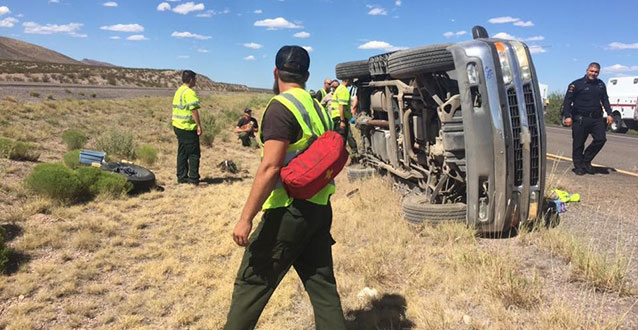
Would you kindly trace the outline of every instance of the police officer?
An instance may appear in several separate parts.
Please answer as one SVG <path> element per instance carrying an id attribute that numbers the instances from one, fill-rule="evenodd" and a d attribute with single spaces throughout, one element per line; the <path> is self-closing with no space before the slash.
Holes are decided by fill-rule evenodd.
<path id="1" fill-rule="evenodd" d="M 190 70 L 186 70 L 182 72 L 182 86 L 175 92 L 173 100 L 172 123 L 178 142 L 177 163 L 177 177 L 178 183 L 188 183 L 197 185 L 199 182 L 199 163 L 201 154 L 200 149 L 199 137 L 202 133 L 198 110 L 200 106 L 199 98 L 193 89 L 196 84 L 196 73 Z"/>
<path id="2" fill-rule="evenodd" d="M 564 122 L 566 126 L 572 126 L 572 149 L 574 169 L 573 170 L 576 175 L 595 174 L 596 170 L 592 167 L 591 162 L 596 155 L 602 148 L 606 141 L 606 126 L 614 122 L 605 84 L 597 78 L 600 70 L 600 64 L 593 62 L 588 65 L 585 76 L 572 82 L 569 86 L 564 99 L 563 110 Z M 584 144 L 589 134 L 594 140 L 585 150 Z M 604 120 L 601 107 L 604 107 L 607 116 Z"/>
<path id="3" fill-rule="evenodd" d="M 334 275 L 331 247 L 334 241 L 330 233 L 332 213 L 329 199 L 335 190 L 334 184 L 329 184 L 308 200 L 292 199 L 281 184 L 279 172 L 294 156 L 309 147 L 312 136 L 311 128 L 319 135 L 332 127 L 329 115 L 304 88 L 309 75 L 310 58 L 306 50 L 298 46 L 284 46 L 277 52 L 276 59 L 274 94 L 278 94 L 270 100 L 263 115 L 258 136 L 263 146 L 262 160 L 257 171 L 250 193 L 232 235 L 236 244 L 246 247 L 235 281 L 231 304 L 225 329 L 253 329 L 267 302 L 280 282 L 291 266 L 295 268 L 307 291 L 315 314 L 315 325 L 317 329 L 336 330 L 345 329 L 345 322 Z M 260 209 L 264 210 L 261 222 L 249 239 L 253 219 Z"/>

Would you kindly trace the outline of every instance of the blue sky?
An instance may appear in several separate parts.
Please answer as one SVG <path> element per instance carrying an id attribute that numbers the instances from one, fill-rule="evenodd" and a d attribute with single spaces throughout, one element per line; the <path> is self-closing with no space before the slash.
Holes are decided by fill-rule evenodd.
<path id="1" fill-rule="evenodd" d="M 363 59 L 391 50 L 437 43 L 458 42 L 471 39 L 471 26 L 479 24 L 485 26 L 490 34 L 523 40 L 534 50 L 533 58 L 541 82 L 549 85 L 550 91 L 564 91 L 569 82 L 583 75 L 589 61 L 599 61 L 603 67 L 601 79 L 619 75 L 638 75 L 638 32 L 637 24 L 638 1 L 486 1 L 372 0 L 279 0 L 237 1 L 225 0 L 203 1 L 175 0 L 171 1 L 149 0 L 0 0 L 0 35 L 38 44 L 77 59 L 88 58 L 130 67 L 189 69 L 205 74 L 214 80 L 267 88 L 271 86 L 275 52 L 283 45 L 294 44 L 309 47 L 311 59 L 309 88 L 318 88 L 324 78 L 334 76 L 334 66 L 340 62 Z"/>

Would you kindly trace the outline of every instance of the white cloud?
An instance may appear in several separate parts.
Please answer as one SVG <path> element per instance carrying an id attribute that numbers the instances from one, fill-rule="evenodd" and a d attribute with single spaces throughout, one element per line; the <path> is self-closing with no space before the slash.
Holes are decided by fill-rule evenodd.
<path id="1" fill-rule="evenodd" d="M 540 41 L 545 40 L 545 37 L 541 35 L 537 36 L 530 37 L 525 39 L 525 41 Z"/>
<path id="2" fill-rule="evenodd" d="M 149 40 L 143 35 L 132 35 L 126 38 L 128 40 L 134 41 L 138 41 Z"/>
<path id="3" fill-rule="evenodd" d="M 513 35 L 511 35 L 505 32 L 500 32 L 492 36 L 494 38 L 507 39 L 512 40 L 525 41 L 523 42 L 532 41 L 540 41 L 545 40 L 545 37 L 541 35 L 525 38 L 518 37 Z"/>
<path id="4" fill-rule="evenodd" d="M 0 6 L 0 16 L 10 13 L 11 13 L 11 10 L 6 6 Z"/>
<path id="5" fill-rule="evenodd" d="M 109 39 L 116 40 L 122 39 L 119 37 L 121 36 L 110 36 Z"/>
<path id="6" fill-rule="evenodd" d="M 298 32 L 293 35 L 293 37 L 300 38 L 306 38 L 310 37 L 310 33 L 303 31 L 299 32 Z"/>
<path id="7" fill-rule="evenodd" d="M 547 51 L 546 49 L 539 45 L 532 45 L 528 46 L 530 53 L 533 54 L 546 53 Z"/>
<path id="8" fill-rule="evenodd" d="M 293 29 L 304 28 L 301 25 L 290 22 L 282 17 L 276 17 L 278 18 L 260 20 L 255 22 L 253 26 L 260 27 L 265 27 L 269 30 L 284 29 Z"/>
<path id="9" fill-rule="evenodd" d="M 618 42 L 613 42 L 609 44 L 610 49 L 615 50 L 635 49 L 638 49 L 638 42 L 630 44 Z"/>
<path id="10" fill-rule="evenodd" d="M 172 2 L 178 2 L 182 0 L 167 0 L 165 1 Z"/>
<path id="11" fill-rule="evenodd" d="M 186 32 L 180 32 L 174 31 L 171 35 L 172 37 L 179 38 L 192 38 L 200 40 L 206 40 L 212 38 L 211 36 L 202 35 L 189 32 L 185 31 Z"/>
<path id="12" fill-rule="evenodd" d="M 24 28 L 24 33 L 31 34 L 40 34 L 47 35 L 57 33 L 65 33 L 75 37 L 87 37 L 87 35 L 78 33 L 78 30 L 84 25 L 80 23 L 71 23 L 62 25 L 52 24 L 41 25 L 37 23 L 33 22 L 26 22 L 22 24 Z"/>
<path id="13" fill-rule="evenodd" d="M 245 57 L 242 59 L 249 61 L 254 61 L 255 59 L 256 58 L 252 55 L 250 55 Z"/>
<path id="14" fill-rule="evenodd" d="M 378 7 L 374 7 L 367 13 L 370 15 L 376 16 L 377 15 L 387 15 L 387 10 L 383 9 L 385 8 Z"/>
<path id="15" fill-rule="evenodd" d="M 443 33 L 443 36 L 447 38 L 456 37 L 458 37 L 467 34 L 467 31 L 461 30 L 463 31 L 451 32 L 452 31 Z"/>
<path id="16" fill-rule="evenodd" d="M 159 4 L 156 9 L 159 11 L 162 11 L 171 10 L 171 6 L 170 4 L 166 2 L 163 2 Z"/>
<path id="17" fill-rule="evenodd" d="M 49 0 L 48 3 L 56 3 L 56 4 L 61 2 L 58 0 Z"/>
<path id="18" fill-rule="evenodd" d="M 198 49 L 197 51 L 200 53 L 209 53 L 209 50 L 205 49 Z"/>
<path id="19" fill-rule="evenodd" d="M 118 6 L 117 2 L 111 1 L 103 3 L 103 6 L 108 7 L 116 7 Z"/>
<path id="20" fill-rule="evenodd" d="M 393 51 L 403 49 L 405 49 L 405 47 L 400 47 L 394 46 L 384 41 L 369 41 L 359 46 L 358 45 L 358 49 L 362 49 L 366 50 L 375 49 L 387 51 Z"/>
<path id="21" fill-rule="evenodd" d="M 263 47 L 263 45 L 257 43 L 251 42 L 249 43 L 244 43 L 243 46 L 247 48 L 255 49 L 259 49 Z"/>
<path id="22" fill-rule="evenodd" d="M 178 55 L 178 58 L 181 59 L 187 59 L 191 57 L 188 55 Z"/>
<path id="23" fill-rule="evenodd" d="M 18 21 L 16 18 L 10 17 L 8 17 L 0 21 L 0 27 L 6 27 L 10 28 L 14 26 Z"/>
<path id="24" fill-rule="evenodd" d="M 514 22 L 513 25 L 521 27 L 530 27 L 534 26 L 534 23 L 531 21 L 516 21 L 518 22 Z"/>
<path id="25" fill-rule="evenodd" d="M 493 24 L 497 24 L 514 23 L 520 21 L 520 19 L 518 18 L 514 18 L 510 16 L 505 16 L 501 17 L 498 17 L 489 19 L 488 22 Z"/>
<path id="26" fill-rule="evenodd" d="M 215 15 L 227 14 L 231 12 L 230 11 L 229 9 L 222 10 L 224 11 L 219 12 L 212 10 L 207 10 L 206 12 L 202 13 L 196 15 L 196 17 L 203 18 L 209 18 Z M 239 13 L 238 15 L 240 15 Z"/>
<path id="27" fill-rule="evenodd" d="M 114 24 L 116 25 L 104 26 L 100 27 L 101 30 L 115 31 L 118 32 L 142 32 L 144 31 L 144 27 L 138 24 Z"/>
<path id="28" fill-rule="evenodd" d="M 255 9 L 253 13 L 257 14 L 261 14 L 264 12 L 260 9 L 257 9 L 256 11 Z"/>
<path id="29" fill-rule="evenodd" d="M 314 51 L 314 48 L 310 46 L 302 46 L 302 48 L 304 48 L 307 52 L 311 53 L 310 52 Z"/>
<path id="30" fill-rule="evenodd" d="M 603 67 L 602 70 L 605 73 L 610 73 L 629 72 L 638 72 L 638 65 L 628 66 L 623 65 L 619 64 L 616 64 L 611 66 L 605 67 Z"/>
<path id="31" fill-rule="evenodd" d="M 172 10 L 173 12 L 184 15 L 194 11 L 201 11 L 205 9 L 205 7 L 203 3 L 196 4 L 193 2 L 188 2 L 175 6 Z"/>
<path id="32" fill-rule="evenodd" d="M 400 0 L 396 0 L 395 2 L 395 6 L 401 6 L 402 5 L 402 1 Z"/>
<path id="33" fill-rule="evenodd" d="M 504 16 L 502 17 L 498 17 L 489 19 L 488 22 L 494 24 L 500 24 L 513 23 L 513 25 L 521 27 L 531 27 L 535 24 L 531 21 L 524 21 L 519 18 L 515 18 L 510 16 Z"/>

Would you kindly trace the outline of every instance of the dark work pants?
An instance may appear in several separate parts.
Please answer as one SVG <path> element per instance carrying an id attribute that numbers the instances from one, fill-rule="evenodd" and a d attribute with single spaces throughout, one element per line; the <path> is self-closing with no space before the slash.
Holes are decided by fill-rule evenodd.
<path id="1" fill-rule="evenodd" d="M 286 273 L 293 265 L 309 296 L 314 312 L 316 329 L 336 330 L 345 328 L 345 321 L 333 271 L 333 264 L 331 247 L 334 242 L 330 234 L 332 212 L 330 204 L 323 206 L 296 199 L 291 206 L 264 211 L 261 222 L 251 236 L 236 277 L 232 299 L 225 329 L 242 330 L 254 328 L 267 302 Z"/>
<path id="2" fill-rule="evenodd" d="M 339 134 L 343 136 L 345 142 L 347 142 L 348 146 L 349 146 L 353 153 L 357 153 L 358 150 L 356 141 L 353 136 L 351 130 L 350 124 L 347 120 L 346 122 L 345 129 L 341 131 L 340 124 L 341 120 L 340 117 L 337 117 L 333 118 L 334 128 Z"/>
<path id="3" fill-rule="evenodd" d="M 256 146 L 256 141 L 254 136 L 247 132 L 242 132 L 238 134 L 239 139 L 242 141 L 242 146 L 248 147 L 252 146 Z"/>
<path id="4" fill-rule="evenodd" d="M 195 130 L 191 131 L 179 129 L 180 128 L 173 127 L 178 140 L 177 161 L 177 179 L 179 183 L 183 183 L 187 182 L 192 183 L 199 183 L 199 163 L 201 154 L 200 149 L 199 137 Z"/>
<path id="5" fill-rule="evenodd" d="M 586 165 L 591 165 L 591 162 L 602 148 L 606 141 L 606 123 L 605 118 L 594 118 L 574 116 L 572 126 L 572 151 L 573 151 L 572 155 L 574 166 L 574 168 L 584 169 Z M 584 146 L 585 142 L 590 133 L 593 139 L 593 140 L 585 150 Z"/>

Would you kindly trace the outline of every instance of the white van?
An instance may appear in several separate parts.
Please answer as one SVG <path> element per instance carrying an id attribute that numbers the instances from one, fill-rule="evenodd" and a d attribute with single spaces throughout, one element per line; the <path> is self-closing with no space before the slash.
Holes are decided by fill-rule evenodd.
<path id="1" fill-rule="evenodd" d="M 638 76 L 628 76 L 626 77 L 614 77 L 610 78 L 607 84 L 607 90 L 614 118 L 614 120 L 610 128 L 612 132 L 624 133 L 629 129 L 638 129 Z"/>

